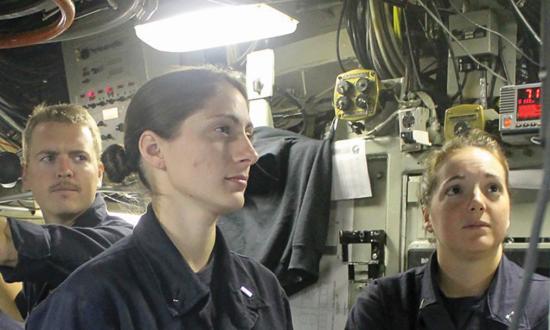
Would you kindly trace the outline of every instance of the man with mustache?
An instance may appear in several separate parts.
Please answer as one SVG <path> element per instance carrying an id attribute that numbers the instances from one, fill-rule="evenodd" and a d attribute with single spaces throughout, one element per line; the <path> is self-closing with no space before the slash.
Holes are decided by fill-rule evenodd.
<path id="1" fill-rule="evenodd" d="M 23 318 L 74 270 L 81 265 L 106 249 L 121 238 L 131 233 L 133 227 L 123 220 L 108 214 L 103 197 L 95 192 L 101 184 L 104 167 L 100 160 L 101 140 L 97 125 L 85 108 L 76 105 L 63 104 L 51 106 L 37 106 L 27 123 L 23 136 L 23 170 L 22 177 L 23 187 L 30 190 L 43 215 L 45 225 L 39 225 L 25 221 L 0 217 L 0 271 L 7 282 L 23 282 L 23 288 L 14 300 Z"/>

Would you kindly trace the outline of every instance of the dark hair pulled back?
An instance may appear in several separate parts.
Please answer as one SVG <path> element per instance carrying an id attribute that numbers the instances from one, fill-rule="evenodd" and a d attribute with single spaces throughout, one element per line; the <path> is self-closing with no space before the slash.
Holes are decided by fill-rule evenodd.
<path id="1" fill-rule="evenodd" d="M 108 178 L 114 182 L 121 182 L 127 176 L 133 172 L 138 172 L 140 179 L 147 188 L 152 189 L 147 181 L 141 167 L 141 158 L 138 143 L 143 132 L 149 130 L 157 134 L 164 139 L 170 139 L 175 137 L 182 122 L 189 116 L 202 107 L 209 99 L 218 94 L 219 90 L 225 86 L 231 86 L 237 89 L 246 99 L 246 90 L 238 73 L 209 66 L 195 67 L 168 73 L 150 80 L 139 89 L 132 99 L 126 111 L 124 134 L 124 149 L 119 145 L 111 145 L 104 151 L 102 158 Z"/>

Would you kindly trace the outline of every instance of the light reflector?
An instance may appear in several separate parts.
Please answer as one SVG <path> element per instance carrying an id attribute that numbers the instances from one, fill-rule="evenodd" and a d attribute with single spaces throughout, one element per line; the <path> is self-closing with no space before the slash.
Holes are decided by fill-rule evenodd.
<path id="1" fill-rule="evenodd" d="M 298 21 L 275 9 L 265 4 L 253 4 L 251 5 L 228 5 L 179 14 L 171 17 L 134 26 L 137 36 L 143 41 L 157 50 L 172 52 L 184 52 L 217 47 L 273 37 L 293 33 L 296 29 Z"/>

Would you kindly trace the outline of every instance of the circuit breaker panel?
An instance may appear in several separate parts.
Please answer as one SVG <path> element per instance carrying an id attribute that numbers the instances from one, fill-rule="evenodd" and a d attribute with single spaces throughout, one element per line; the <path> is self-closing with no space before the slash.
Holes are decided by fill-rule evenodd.
<path id="1" fill-rule="evenodd" d="M 99 127 L 104 148 L 114 143 L 123 143 L 124 120 L 126 109 L 132 97 L 140 86 L 146 81 L 146 69 L 142 45 L 131 29 L 123 28 L 88 38 L 74 40 L 63 43 L 63 53 L 69 93 L 71 103 L 76 103 L 87 108 L 96 121 Z"/>

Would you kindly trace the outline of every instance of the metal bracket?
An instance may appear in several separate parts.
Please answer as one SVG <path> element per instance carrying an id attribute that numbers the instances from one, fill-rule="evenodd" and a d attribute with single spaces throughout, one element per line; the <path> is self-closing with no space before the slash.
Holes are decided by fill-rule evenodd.
<path id="1" fill-rule="evenodd" d="M 362 231 L 339 231 L 339 241 L 342 247 L 342 261 L 348 263 L 348 277 L 350 281 L 356 281 L 355 276 L 357 272 L 355 266 L 359 264 L 367 264 L 367 275 L 369 279 L 373 279 L 383 276 L 385 269 L 385 252 L 386 234 L 384 230 L 366 230 Z M 348 248 L 349 244 L 371 244 L 371 259 L 366 262 L 349 262 L 349 253 Z"/>

